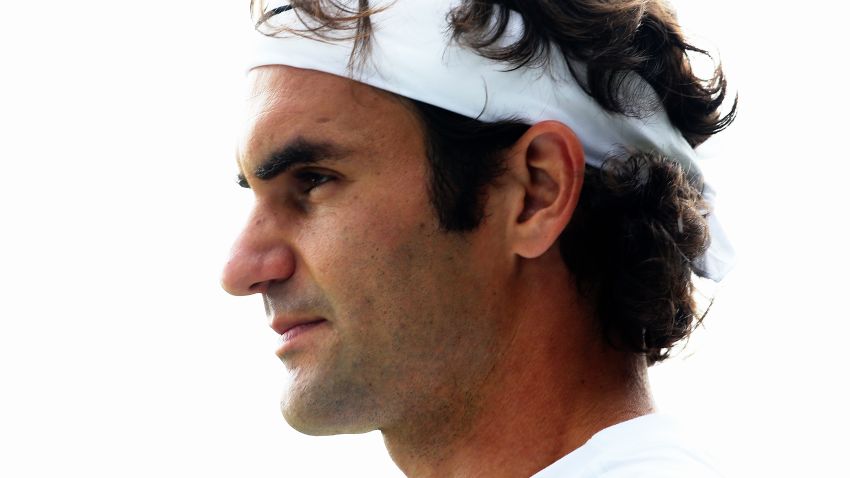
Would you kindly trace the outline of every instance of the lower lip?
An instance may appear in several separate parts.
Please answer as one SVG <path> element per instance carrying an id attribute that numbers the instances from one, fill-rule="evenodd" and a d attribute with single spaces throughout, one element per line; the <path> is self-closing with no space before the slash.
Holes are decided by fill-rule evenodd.
<path id="1" fill-rule="evenodd" d="M 280 356 L 293 348 L 297 343 L 302 342 L 310 337 L 315 330 L 326 323 L 325 319 L 320 321 L 312 322 L 298 325 L 289 329 L 280 336 L 279 341 L 279 346 L 277 351 L 277 355 Z"/>

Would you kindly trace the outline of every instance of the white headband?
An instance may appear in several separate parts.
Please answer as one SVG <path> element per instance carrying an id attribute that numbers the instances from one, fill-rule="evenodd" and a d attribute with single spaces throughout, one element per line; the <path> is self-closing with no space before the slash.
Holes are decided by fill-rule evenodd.
<path id="1" fill-rule="evenodd" d="M 349 32 L 343 32 L 339 41 L 326 41 L 287 33 L 270 37 L 257 32 L 248 69 L 266 65 L 286 65 L 355 79 L 360 82 L 482 121 L 516 120 L 529 124 L 556 119 L 571 128 L 582 143 L 587 164 L 599 168 L 607 158 L 634 151 L 657 151 L 679 162 L 692 179 L 702 178 L 696 162 L 696 153 L 669 120 L 663 108 L 655 108 L 655 113 L 638 118 L 607 112 L 582 89 L 570 72 L 562 55 L 554 47 L 547 69 L 522 67 L 511 71 L 507 65 L 490 60 L 452 41 L 448 15 L 460 0 L 388 0 L 390 5 L 371 16 L 372 29 L 369 59 L 352 73 L 349 63 L 353 42 Z M 712 246 L 694 265 L 698 275 L 718 281 L 732 268 L 734 252 L 714 214 L 708 215 Z M 269 19 L 269 27 L 284 26 L 299 32 L 310 19 L 289 9 Z M 512 44 L 524 27 L 520 15 L 513 13 L 506 32 L 495 46 Z M 637 77 L 630 85 L 646 92 L 647 105 L 658 105 L 658 99 L 651 87 Z M 706 182 L 703 192 L 703 199 L 712 205 L 715 193 Z M 348 0 L 355 11 L 359 2 Z"/>

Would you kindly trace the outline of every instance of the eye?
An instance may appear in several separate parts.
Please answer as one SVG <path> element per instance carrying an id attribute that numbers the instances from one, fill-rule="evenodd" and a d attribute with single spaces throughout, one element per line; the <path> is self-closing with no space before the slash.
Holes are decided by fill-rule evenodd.
<path id="1" fill-rule="evenodd" d="M 299 185 L 300 191 L 304 194 L 308 194 L 314 189 L 324 184 L 335 180 L 335 177 L 330 175 L 321 173 L 316 171 L 305 170 L 296 172 L 294 176 Z"/>

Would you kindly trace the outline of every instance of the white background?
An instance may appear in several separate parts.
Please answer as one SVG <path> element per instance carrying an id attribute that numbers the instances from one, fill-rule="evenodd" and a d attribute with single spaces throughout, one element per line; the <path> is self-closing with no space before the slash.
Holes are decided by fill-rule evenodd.
<path id="1" fill-rule="evenodd" d="M 250 193 L 235 187 L 234 148 L 242 86 L 240 31 L 247 29 L 247 0 L 202 3 L 155 0 L 139 3 L 49 0 L 40 2 L 4 2 L 0 10 L 0 283 L 0 476 L 189 477 L 399 476 L 376 434 L 311 439 L 291 431 L 280 418 L 277 404 L 284 370 L 273 353 L 275 336 L 265 323 L 259 297 L 232 298 L 218 288 L 219 269 L 250 205 Z M 846 476 L 847 378 L 847 243 L 847 74 L 836 2 L 677 1 L 683 25 L 720 52 L 741 101 L 738 123 L 704 147 L 708 172 L 720 193 L 720 213 L 740 252 L 739 264 L 720 289 L 709 320 L 684 353 L 651 371 L 658 405 L 694 426 L 733 476 Z"/>

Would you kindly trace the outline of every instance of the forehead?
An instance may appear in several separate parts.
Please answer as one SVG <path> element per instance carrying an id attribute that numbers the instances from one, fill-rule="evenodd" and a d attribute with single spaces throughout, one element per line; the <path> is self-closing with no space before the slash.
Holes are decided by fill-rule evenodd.
<path id="1" fill-rule="evenodd" d="M 415 133 L 421 136 L 419 124 L 410 104 L 395 95 L 351 80 L 320 72 L 284 66 L 275 65 L 256 68 L 249 72 L 245 130 L 239 144 L 239 161 L 243 167 L 260 160 L 267 152 L 297 138 L 303 138 L 318 141 L 332 141 L 346 149 L 374 148 L 401 140 L 408 142 Z"/>

